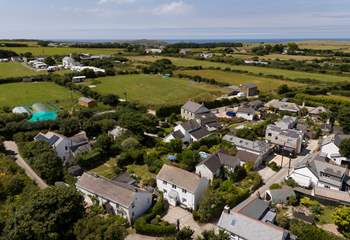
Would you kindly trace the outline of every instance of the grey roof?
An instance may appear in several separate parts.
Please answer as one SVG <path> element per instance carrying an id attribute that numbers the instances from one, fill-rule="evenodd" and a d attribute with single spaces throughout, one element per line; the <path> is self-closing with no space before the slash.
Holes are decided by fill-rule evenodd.
<path id="1" fill-rule="evenodd" d="M 180 130 L 172 132 L 172 136 L 177 139 L 181 139 L 185 137 L 184 136 Z"/>
<path id="2" fill-rule="evenodd" d="M 317 154 L 314 154 L 306 156 L 303 161 L 294 168 L 297 169 L 307 167 L 317 178 L 318 176 L 319 181 L 324 182 L 330 184 L 334 186 L 341 187 L 342 185 L 342 179 L 347 172 L 346 168 L 328 163 L 325 161 L 321 161 L 319 155 Z M 328 175 L 326 176 L 323 175 Z"/>
<path id="3" fill-rule="evenodd" d="M 350 135 L 340 134 L 331 134 L 333 135 L 329 135 L 321 140 L 321 146 L 326 145 L 330 143 L 334 143 L 335 145 L 339 147 L 342 141 L 346 139 L 350 139 Z"/>
<path id="4" fill-rule="evenodd" d="M 124 172 L 120 174 L 112 179 L 113 181 L 120 182 L 126 184 L 133 184 L 137 181 L 133 178 L 132 178 L 128 172 Z"/>
<path id="5" fill-rule="evenodd" d="M 254 115 L 256 111 L 254 111 L 256 110 L 250 107 L 239 107 L 237 111 L 237 113 L 245 113 L 249 114 Z"/>
<path id="6" fill-rule="evenodd" d="M 219 227 L 235 235 L 237 235 L 244 239 L 249 240 L 283 240 L 288 239 L 289 233 L 285 230 L 271 224 L 262 222 L 258 220 L 248 217 L 236 212 L 227 213 L 223 212 L 218 223 Z"/>
<path id="7" fill-rule="evenodd" d="M 303 136 L 303 133 L 297 130 L 293 129 L 283 129 L 275 125 L 270 125 L 272 124 L 268 125 L 266 131 L 272 131 L 278 133 L 280 135 L 285 136 L 291 138 L 299 138 Z"/>
<path id="8" fill-rule="evenodd" d="M 242 150 L 238 150 L 236 155 L 239 160 L 243 162 L 249 162 L 255 164 L 256 162 L 259 157 L 259 155 L 246 151 Z"/>
<path id="9" fill-rule="evenodd" d="M 76 184 L 77 187 L 85 190 L 96 195 L 100 196 L 113 202 L 121 205 L 125 207 L 129 207 L 134 201 L 136 193 L 143 190 L 133 187 L 112 181 L 103 177 L 99 176 L 89 173 L 84 173 L 78 180 Z"/>
<path id="10" fill-rule="evenodd" d="M 297 118 L 292 116 L 289 116 L 285 115 L 280 121 L 276 122 L 276 125 L 279 126 L 279 124 L 288 124 L 286 125 L 291 126 L 295 124 L 297 120 Z"/>
<path id="11" fill-rule="evenodd" d="M 237 136 L 226 134 L 223 138 L 223 140 L 227 141 L 235 145 L 236 147 L 250 150 L 262 153 L 264 153 L 269 150 L 270 146 L 271 145 L 263 141 L 253 141 L 237 137 Z"/>
<path id="12" fill-rule="evenodd" d="M 181 126 L 187 131 L 191 131 L 199 128 L 202 126 L 195 120 L 193 119 L 182 123 Z"/>
<path id="13" fill-rule="evenodd" d="M 264 215 L 269 211 L 269 203 L 265 201 L 258 198 L 256 198 L 239 210 L 239 214 L 240 213 L 246 216 L 259 220 L 261 220 Z"/>
<path id="14" fill-rule="evenodd" d="M 248 88 L 255 88 L 258 86 L 256 84 L 252 83 L 244 83 L 242 84 L 241 85 Z"/>
<path id="15" fill-rule="evenodd" d="M 298 111 L 300 110 L 298 105 L 294 103 L 282 101 L 277 100 L 279 99 L 274 99 L 264 105 L 267 107 L 271 107 L 277 109 L 278 109 L 281 111 L 300 112 Z"/>
<path id="16" fill-rule="evenodd" d="M 280 189 L 271 189 L 267 191 L 271 197 L 273 199 L 271 199 L 273 203 L 285 203 L 289 197 L 290 198 L 291 196 L 295 196 L 295 193 L 292 188 L 287 186 L 284 186 Z"/>
<path id="17" fill-rule="evenodd" d="M 203 178 L 202 178 L 195 174 L 180 168 L 175 167 L 170 165 L 164 164 L 157 176 L 157 180 L 158 179 L 168 182 L 186 190 L 193 193 L 197 190 L 199 184 L 202 180 L 207 181 Z"/>
<path id="18" fill-rule="evenodd" d="M 190 135 L 196 139 L 198 140 L 207 136 L 211 134 L 210 133 L 206 128 L 202 127 L 201 128 L 191 131 L 190 130 Z"/>
<path id="19" fill-rule="evenodd" d="M 212 123 L 215 122 L 215 124 L 218 120 L 216 116 L 211 112 L 202 114 L 196 116 L 196 120 L 197 118 L 203 126 L 204 125 L 208 123 Z"/>
<path id="20" fill-rule="evenodd" d="M 203 104 L 199 104 L 195 102 L 191 101 L 187 101 L 182 107 L 184 109 L 189 112 L 197 114 L 202 113 L 209 112 L 209 109 L 204 106 Z"/>
<path id="21" fill-rule="evenodd" d="M 59 136 L 55 135 L 53 135 L 49 138 L 48 138 L 44 135 L 41 133 L 39 133 L 34 139 L 37 141 L 47 142 L 50 146 L 54 145 L 60 138 Z"/>
<path id="22" fill-rule="evenodd" d="M 238 165 L 239 165 L 240 160 L 236 157 L 225 153 L 222 151 L 220 151 L 216 153 L 211 155 L 211 156 L 200 163 L 199 164 L 199 165 L 203 164 L 209 169 L 213 172 L 215 172 L 223 166 L 235 167 Z"/>

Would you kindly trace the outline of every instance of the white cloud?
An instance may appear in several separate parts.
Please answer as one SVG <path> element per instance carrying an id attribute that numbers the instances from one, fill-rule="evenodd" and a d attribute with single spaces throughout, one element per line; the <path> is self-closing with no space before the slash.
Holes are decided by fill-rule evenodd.
<path id="1" fill-rule="evenodd" d="M 186 4 L 184 1 L 175 1 L 165 4 L 162 5 L 156 8 L 155 8 L 153 12 L 158 15 L 169 14 L 178 15 L 183 14 L 188 12 L 192 9 L 191 5 Z"/>
<path id="2" fill-rule="evenodd" d="M 124 4 L 131 3 L 135 2 L 135 0 L 99 0 L 98 3 L 101 4 L 111 3 L 120 4 Z"/>

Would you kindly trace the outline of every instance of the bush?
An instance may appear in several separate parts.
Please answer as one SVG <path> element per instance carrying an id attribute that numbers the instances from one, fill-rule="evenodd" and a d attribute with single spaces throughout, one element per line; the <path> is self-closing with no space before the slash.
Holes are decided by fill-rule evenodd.
<path id="1" fill-rule="evenodd" d="M 277 172 L 282 168 L 275 163 L 277 162 L 271 162 L 268 164 L 268 168 L 269 166 L 273 171 Z"/>
<path id="2" fill-rule="evenodd" d="M 167 209 L 167 207 L 164 202 L 163 196 L 161 196 L 150 211 L 144 215 L 140 217 L 135 221 L 134 226 L 137 233 L 146 235 L 155 236 L 165 236 L 174 235 L 176 232 L 176 226 L 160 220 L 160 215 L 162 215 Z"/>
<path id="3" fill-rule="evenodd" d="M 270 190 L 281 189 L 282 187 L 280 184 L 276 183 L 275 183 L 270 186 Z"/>

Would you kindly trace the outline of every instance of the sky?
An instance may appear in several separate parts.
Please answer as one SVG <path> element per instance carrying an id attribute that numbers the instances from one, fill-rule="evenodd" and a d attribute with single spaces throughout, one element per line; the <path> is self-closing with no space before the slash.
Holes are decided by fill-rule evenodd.
<path id="1" fill-rule="evenodd" d="M 35 39 L 267 39 L 324 38 L 350 38 L 350 0 L 195 0 L 0 0 L 0 39 L 28 38 Z"/>

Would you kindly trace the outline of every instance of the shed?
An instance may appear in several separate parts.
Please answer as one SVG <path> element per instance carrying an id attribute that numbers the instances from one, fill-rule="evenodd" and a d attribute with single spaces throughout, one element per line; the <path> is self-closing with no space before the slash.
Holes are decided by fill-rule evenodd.
<path id="1" fill-rule="evenodd" d="M 89 108 L 91 107 L 95 107 L 97 104 L 95 100 L 91 98 L 85 97 L 80 97 L 79 100 L 79 105 L 85 107 Z"/>

